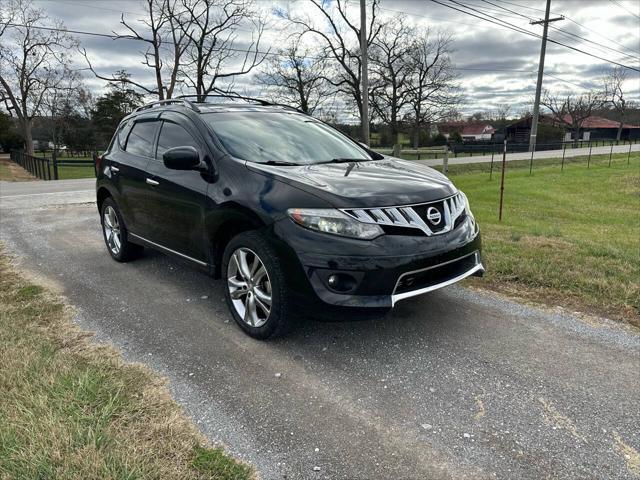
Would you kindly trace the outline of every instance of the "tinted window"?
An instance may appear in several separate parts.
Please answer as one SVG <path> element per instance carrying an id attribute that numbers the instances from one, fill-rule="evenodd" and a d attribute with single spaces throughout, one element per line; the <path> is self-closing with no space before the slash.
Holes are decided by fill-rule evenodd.
<path id="1" fill-rule="evenodd" d="M 199 150 L 200 146 L 188 131 L 182 127 L 174 123 L 167 122 L 165 121 L 162 126 L 158 142 L 157 151 L 157 158 L 161 158 L 165 151 L 171 148 L 183 146 L 191 146 Z"/>
<path id="2" fill-rule="evenodd" d="M 119 147 L 123 149 L 125 145 L 127 136 L 129 132 L 131 125 L 132 121 L 128 121 L 122 123 L 117 133 L 117 139 Z"/>
<path id="3" fill-rule="evenodd" d="M 157 122 L 151 121 L 147 122 L 141 122 L 135 123 L 129 135 L 125 149 L 128 152 L 136 155 L 147 156 L 151 156 L 152 152 L 152 147 L 154 139 L 155 129 Z"/>
<path id="4" fill-rule="evenodd" d="M 331 127 L 304 115 L 278 112 L 222 112 L 205 114 L 203 118 L 207 121 L 231 155 L 244 160 L 261 163 L 270 161 L 294 163 L 304 165 L 330 161 L 334 159 L 346 159 L 371 160 L 369 154 L 355 142 Z"/>

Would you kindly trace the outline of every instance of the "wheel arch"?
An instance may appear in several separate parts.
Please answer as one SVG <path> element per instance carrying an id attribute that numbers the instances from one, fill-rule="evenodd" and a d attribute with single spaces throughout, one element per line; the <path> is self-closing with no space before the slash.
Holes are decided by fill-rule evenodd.
<path id="1" fill-rule="evenodd" d="M 266 224 L 256 213 L 249 209 L 238 204 L 233 203 L 219 207 L 215 215 L 216 221 L 212 220 L 208 222 L 208 237 L 211 249 L 211 272 L 215 279 L 221 277 L 222 260 L 224 252 L 231 239 L 243 232 L 265 228 Z"/>
<path id="2" fill-rule="evenodd" d="M 100 212 L 101 214 L 102 206 L 102 205 L 105 199 L 110 198 L 108 197 L 114 198 L 114 196 L 110 190 L 105 186 L 100 186 L 102 187 L 99 187 L 96 193 L 96 202 L 99 214 Z"/>

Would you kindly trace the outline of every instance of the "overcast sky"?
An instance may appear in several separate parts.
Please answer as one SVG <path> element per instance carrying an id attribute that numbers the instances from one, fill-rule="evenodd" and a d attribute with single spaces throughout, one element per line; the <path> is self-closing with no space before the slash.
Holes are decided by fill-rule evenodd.
<path id="1" fill-rule="evenodd" d="M 516 113 L 531 103 L 534 93 L 540 46 L 540 39 L 506 29 L 426 0 L 382 0 L 382 14 L 391 16 L 403 11 L 420 28 L 440 29 L 453 35 L 455 52 L 451 56 L 460 76 L 460 85 L 467 98 L 462 111 L 468 113 L 478 110 L 491 110 L 502 104 L 512 104 L 512 113 Z M 551 25 L 601 45 L 593 43 L 550 29 L 549 37 L 606 59 L 640 68 L 640 0 L 552 0 L 552 16 L 563 15 L 567 18 Z M 36 0 L 36 4 L 47 11 L 51 18 L 61 19 L 69 29 L 105 33 L 120 31 L 119 20 L 122 13 L 133 25 L 142 15 L 142 7 L 137 0 Z M 545 68 L 544 88 L 561 91 L 581 91 L 599 86 L 608 62 L 553 44 L 548 44 Z M 124 68 L 135 76 L 138 81 L 152 81 L 151 71 L 141 65 L 141 51 L 145 48 L 138 42 L 77 35 L 97 68 L 105 75 Z M 261 1 L 257 3 L 270 22 L 262 50 L 277 48 L 282 41 L 282 21 L 273 14 L 274 7 L 285 7 L 295 11 L 311 11 L 303 0 L 289 1 Z M 455 0 L 461 3 L 501 18 L 522 28 L 540 34 L 543 27 L 529 25 L 529 19 L 507 12 L 480 0 Z M 494 3 L 536 20 L 544 16 L 545 0 L 488 0 Z M 638 72 L 630 71 L 626 89 L 630 98 L 640 99 L 640 77 Z M 104 88 L 104 82 L 87 76 L 85 81 L 98 93 Z M 250 75 L 238 82 L 250 91 L 256 91 Z M 353 3 L 353 16 L 358 14 L 357 3 Z M 82 66 L 83 59 L 79 58 L 75 65 Z"/>

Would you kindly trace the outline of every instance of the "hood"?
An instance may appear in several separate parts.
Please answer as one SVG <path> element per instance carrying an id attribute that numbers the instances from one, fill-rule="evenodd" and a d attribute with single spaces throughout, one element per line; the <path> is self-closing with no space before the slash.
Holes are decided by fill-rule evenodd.
<path id="1" fill-rule="evenodd" d="M 383 160 L 298 166 L 276 166 L 247 162 L 247 167 L 252 170 L 272 175 L 278 179 L 323 198 L 338 208 L 371 207 L 401 205 L 426 202 L 440 199 L 456 193 L 456 189 L 448 179 L 436 170 L 416 162 L 402 160 L 386 156 Z"/>

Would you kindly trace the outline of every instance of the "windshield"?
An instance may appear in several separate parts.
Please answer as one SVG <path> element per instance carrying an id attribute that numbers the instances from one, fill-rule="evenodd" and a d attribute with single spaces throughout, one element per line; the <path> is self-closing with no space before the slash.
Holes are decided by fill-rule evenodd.
<path id="1" fill-rule="evenodd" d="M 273 112 L 222 112 L 203 114 L 203 118 L 211 127 L 230 154 L 237 158 L 252 162 L 263 163 L 306 165 L 336 161 L 353 161 L 372 160 L 371 156 L 355 142 L 332 128 L 310 117 L 295 113 Z"/>

